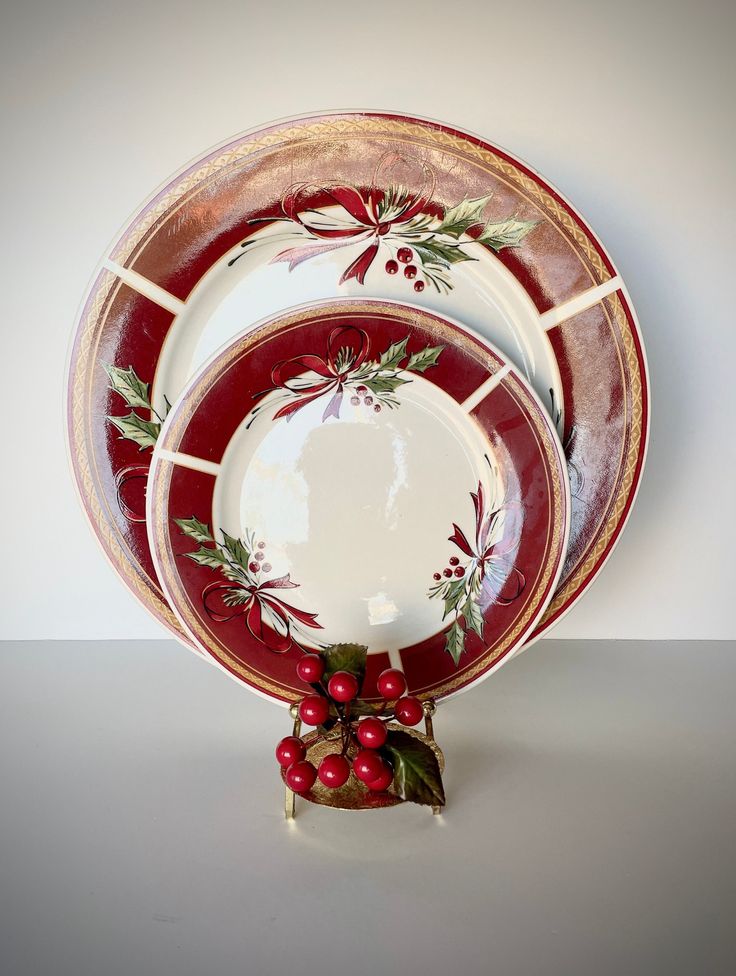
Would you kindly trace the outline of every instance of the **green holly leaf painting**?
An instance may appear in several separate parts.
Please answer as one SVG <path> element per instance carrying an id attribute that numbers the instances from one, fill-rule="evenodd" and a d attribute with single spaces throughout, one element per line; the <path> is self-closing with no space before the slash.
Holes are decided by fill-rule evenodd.
<path id="1" fill-rule="evenodd" d="M 131 365 L 127 369 L 108 364 L 102 364 L 110 380 L 110 387 L 121 396 L 129 406 L 151 409 L 149 394 L 149 384 L 143 382 L 137 375 Z"/>
<path id="2" fill-rule="evenodd" d="M 394 770 L 394 787 L 397 793 L 402 799 L 429 806 L 442 806 L 446 803 L 439 764 L 435 752 L 429 745 L 407 732 L 399 730 L 389 730 L 385 750 Z"/>
<path id="3" fill-rule="evenodd" d="M 358 680 L 360 686 L 365 672 L 367 653 L 367 647 L 363 645 L 345 643 L 332 645 L 321 652 L 326 662 L 324 680 L 327 681 L 335 673 L 339 671 L 346 671 L 353 674 Z"/>
<path id="4" fill-rule="evenodd" d="M 519 246 L 530 231 L 537 225 L 538 221 L 527 221 L 509 218 L 504 220 L 487 224 L 477 240 L 497 252 L 506 247 Z"/>
<path id="5" fill-rule="evenodd" d="M 455 620 L 448 631 L 446 637 L 446 649 L 452 658 L 457 667 L 464 649 L 464 632 L 459 622 Z"/>
<path id="6" fill-rule="evenodd" d="M 483 636 L 483 627 L 484 621 L 478 603 L 469 598 L 463 605 L 461 611 L 463 617 L 465 621 L 466 629 L 474 631 L 482 640 Z"/>
<path id="7" fill-rule="evenodd" d="M 385 352 L 381 355 L 379 363 L 380 368 L 384 370 L 397 369 L 400 363 L 406 356 L 406 349 L 408 341 L 408 336 L 401 341 L 391 344 Z"/>
<path id="8" fill-rule="evenodd" d="M 402 385 L 412 381 L 397 376 L 384 376 L 380 375 L 378 376 L 369 378 L 363 381 L 368 388 L 375 394 L 392 393 Z"/>
<path id="9" fill-rule="evenodd" d="M 234 561 L 240 565 L 247 572 L 250 555 L 239 539 L 232 537 L 223 531 L 224 544 L 227 551 Z"/>
<path id="10" fill-rule="evenodd" d="M 464 252 L 461 245 L 443 242 L 435 238 L 427 240 L 412 245 L 422 263 L 429 266 L 436 265 L 443 268 L 447 268 L 452 264 L 476 259 Z"/>
<path id="11" fill-rule="evenodd" d="M 435 347 L 427 347 L 422 350 L 411 355 L 405 369 L 411 371 L 422 373 L 432 366 L 436 364 L 444 346 L 440 345 Z"/>
<path id="12" fill-rule="evenodd" d="M 107 419 L 120 431 L 122 438 L 130 440 L 137 444 L 140 450 L 155 446 L 161 427 L 159 423 L 146 420 L 138 416 L 135 412 L 131 411 L 131 413 L 125 417 L 108 416 Z"/>
<path id="13" fill-rule="evenodd" d="M 457 611 L 457 610 L 465 595 L 465 581 L 462 579 L 457 579 L 448 583 L 444 596 L 444 601 L 445 607 L 443 615 L 443 620 L 449 613 Z"/>
<path id="14" fill-rule="evenodd" d="M 198 565 L 217 570 L 227 568 L 228 564 L 226 556 L 217 548 L 207 548 L 202 546 L 198 551 L 183 554 Z"/>
<path id="15" fill-rule="evenodd" d="M 214 541 L 208 526 L 194 517 L 187 519 L 174 519 L 175 524 L 179 527 L 183 534 L 192 538 L 199 543 L 210 542 Z"/>
<path id="16" fill-rule="evenodd" d="M 464 200 L 454 207 L 447 209 L 441 224 L 435 232 L 457 238 L 472 226 L 483 223 L 483 211 L 491 198 L 491 194 L 483 197 L 471 200 Z"/>

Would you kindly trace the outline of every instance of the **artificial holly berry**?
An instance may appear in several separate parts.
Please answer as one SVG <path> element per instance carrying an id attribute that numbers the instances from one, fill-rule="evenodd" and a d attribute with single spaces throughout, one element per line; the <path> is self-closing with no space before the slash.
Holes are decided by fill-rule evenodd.
<path id="1" fill-rule="evenodd" d="M 393 770 L 385 763 L 383 763 L 383 768 L 377 777 L 365 783 L 369 789 L 375 792 L 385 792 L 393 782 Z"/>
<path id="2" fill-rule="evenodd" d="M 397 255 L 398 260 L 403 263 L 406 264 L 411 261 L 412 255 L 412 250 L 407 247 L 403 247 L 398 250 Z"/>
<path id="3" fill-rule="evenodd" d="M 338 788 L 344 785 L 350 774 L 350 765 L 348 761 L 344 756 L 337 754 L 332 754 L 324 757 L 319 766 L 318 775 L 321 782 L 326 786 L 332 788 Z"/>
<path id="4" fill-rule="evenodd" d="M 357 737 L 359 741 L 364 747 L 372 749 L 379 749 L 385 744 L 387 736 L 387 731 L 383 722 L 376 718 L 372 717 L 368 717 L 359 722 L 357 729 Z"/>
<path id="5" fill-rule="evenodd" d="M 278 743 L 275 752 L 278 763 L 283 767 L 287 768 L 293 764 L 302 761 L 306 755 L 306 747 L 303 741 L 299 738 L 295 736 L 287 736 Z"/>
<path id="6" fill-rule="evenodd" d="M 425 289 L 425 285 L 424 281 L 419 280 L 414 283 L 414 288 L 415 292 L 420 293 Z"/>
<path id="7" fill-rule="evenodd" d="M 392 701 L 401 697 L 405 692 L 407 687 L 406 680 L 402 672 L 397 669 L 385 669 L 379 676 L 377 684 L 379 692 L 386 701 Z"/>
<path id="8" fill-rule="evenodd" d="M 417 269 L 415 265 L 407 265 L 404 270 L 404 275 L 407 279 L 411 280 L 415 278 L 417 273 Z"/>
<path id="9" fill-rule="evenodd" d="M 397 262 L 393 260 L 386 261 L 385 268 L 386 272 L 390 275 L 396 274 L 398 270 L 398 266 Z"/>
<path id="10" fill-rule="evenodd" d="M 398 721 L 407 726 L 413 726 L 419 723 L 423 717 L 423 708 L 421 702 L 416 697 L 405 697 L 398 700 L 395 706 L 395 716 Z"/>
<path id="11" fill-rule="evenodd" d="M 302 793 L 308 791 L 313 786 L 317 776 L 317 770 L 311 762 L 303 760 L 292 764 L 287 770 L 285 776 L 286 782 L 290 789 L 297 793 Z"/>
<path id="12" fill-rule="evenodd" d="M 354 700 L 357 696 L 359 688 L 358 681 L 354 675 L 345 671 L 339 671 L 332 675 L 328 683 L 328 691 L 330 695 L 336 702 L 345 703 Z"/>
<path id="13" fill-rule="evenodd" d="M 324 673 L 325 665 L 324 659 L 320 656 L 315 654 L 306 654 L 297 661 L 296 669 L 297 673 L 302 680 L 310 684 L 316 683 L 320 681 Z"/>
<path id="14" fill-rule="evenodd" d="M 299 706 L 298 713 L 300 718 L 305 724 L 313 726 L 319 725 L 325 722 L 329 714 L 329 704 L 326 698 L 315 694 L 306 696 L 301 702 Z"/>
<path id="15" fill-rule="evenodd" d="M 366 784 L 380 775 L 384 766 L 382 758 L 376 751 L 368 749 L 363 749 L 358 752 L 353 761 L 353 770 L 358 778 Z"/>

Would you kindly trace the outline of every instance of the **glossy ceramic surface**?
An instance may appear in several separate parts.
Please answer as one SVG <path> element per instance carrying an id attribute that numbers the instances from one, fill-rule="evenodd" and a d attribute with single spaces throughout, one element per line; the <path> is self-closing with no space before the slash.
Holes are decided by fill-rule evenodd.
<path id="1" fill-rule="evenodd" d="M 514 368 L 499 354 L 458 325 L 415 307 L 356 299 L 310 305 L 267 322 L 234 341 L 195 378 L 170 413 L 154 450 L 149 482 L 147 520 L 154 560 L 166 597 L 192 641 L 236 677 L 270 697 L 290 702 L 309 690 L 296 676 L 295 663 L 304 651 L 345 642 L 366 644 L 370 656 L 362 697 L 376 698 L 376 676 L 389 665 L 403 669 L 412 693 L 438 697 L 457 691 L 485 675 L 523 642 L 550 601 L 564 560 L 569 522 L 569 500 L 565 459 L 551 420 Z"/>
<path id="2" fill-rule="evenodd" d="M 144 604 L 179 636 L 183 633 L 162 595 L 146 540 L 144 496 L 150 456 L 168 407 L 191 376 L 220 344 L 263 315 L 308 300 L 327 297 L 366 296 L 409 301 L 457 318 L 489 338 L 521 369 L 552 413 L 565 443 L 573 492 L 572 528 L 569 551 L 558 591 L 535 635 L 541 634 L 578 599 L 607 558 L 627 518 L 640 477 L 648 429 L 648 398 L 645 362 L 634 314 L 622 282 L 600 244 L 571 206 L 537 174 L 505 152 L 469 134 L 429 121 L 384 113 L 334 113 L 281 122 L 239 137 L 191 164 L 158 193 L 128 225 L 103 262 L 83 309 L 71 358 L 68 404 L 69 435 L 75 476 L 89 518 L 112 564 Z"/>

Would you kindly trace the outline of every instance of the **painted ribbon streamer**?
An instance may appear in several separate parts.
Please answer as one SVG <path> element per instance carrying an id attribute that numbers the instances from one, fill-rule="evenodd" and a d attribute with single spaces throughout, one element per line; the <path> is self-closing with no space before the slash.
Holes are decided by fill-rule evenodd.
<path id="1" fill-rule="evenodd" d="M 307 613 L 287 603 L 277 596 L 265 591 L 295 588 L 299 585 L 292 582 L 288 574 L 278 578 L 251 585 L 214 582 L 205 587 L 202 594 L 204 608 L 211 620 L 218 623 L 227 622 L 237 617 L 244 616 L 246 625 L 252 636 L 278 654 L 286 653 L 294 643 L 301 647 L 292 635 L 291 617 L 310 628 L 323 629 L 316 621 L 317 614 Z M 233 606 L 227 604 L 224 599 L 226 593 L 237 593 L 239 590 L 250 595 L 244 602 Z M 264 607 L 274 614 L 284 628 L 284 633 L 280 633 L 264 621 Z M 212 605 L 212 601 L 219 597 L 228 609 L 228 613 L 221 612 Z"/>
<path id="2" fill-rule="evenodd" d="M 149 471 L 149 465 L 131 465 L 119 470 L 115 476 L 116 499 L 121 512 L 128 522 L 139 524 L 146 522 L 145 509 L 142 513 L 127 503 L 124 497 L 126 486 L 140 480 L 147 482 Z"/>
<path id="3" fill-rule="evenodd" d="M 492 510 L 486 517 L 485 510 L 485 500 L 482 484 L 479 482 L 477 493 L 471 493 L 475 512 L 475 549 L 458 525 L 453 523 L 453 534 L 449 538 L 464 554 L 476 560 L 483 579 L 502 572 L 505 576 L 504 587 L 512 579 L 513 592 L 506 591 L 492 592 L 492 599 L 501 606 L 508 606 L 520 596 L 526 585 L 526 577 L 510 560 L 510 553 L 516 548 L 518 537 L 488 544 L 501 512 L 501 508 Z"/>
<path id="4" fill-rule="evenodd" d="M 277 363 L 272 369 L 271 378 L 274 388 L 282 388 L 295 395 L 296 399 L 278 410 L 273 418 L 289 417 L 304 406 L 328 392 L 335 390 L 323 414 L 323 420 L 330 416 L 338 417 L 343 395 L 343 387 L 348 376 L 363 364 L 369 354 L 370 341 L 366 332 L 353 326 L 339 326 L 329 334 L 326 358 L 311 354 L 297 356 Z M 306 371 L 317 375 L 318 379 L 311 379 L 303 375 Z"/>

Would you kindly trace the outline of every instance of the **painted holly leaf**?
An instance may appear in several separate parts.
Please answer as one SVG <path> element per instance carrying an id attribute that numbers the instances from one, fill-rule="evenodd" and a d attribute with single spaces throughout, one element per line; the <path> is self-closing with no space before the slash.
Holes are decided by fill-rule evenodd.
<path id="1" fill-rule="evenodd" d="M 120 431 L 122 438 L 130 440 L 137 444 L 140 450 L 155 446 L 162 426 L 157 422 L 149 421 L 140 417 L 133 411 L 125 417 L 108 416 L 107 419 Z"/>
<path id="2" fill-rule="evenodd" d="M 198 551 L 183 554 L 198 565 L 213 569 L 219 569 L 226 568 L 228 564 L 226 556 L 217 548 L 208 548 L 201 546 Z"/>
<path id="3" fill-rule="evenodd" d="M 485 244 L 496 252 L 506 247 L 519 246 L 528 233 L 537 225 L 538 221 L 526 221 L 512 218 L 487 224 L 477 239 L 481 243 Z"/>
<path id="4" fill-rule="evenodd" d="M 476 259 L 464 252 L 461 245 L 446 242 L 433 238 L 412 245 L 422 263 L 430 266 L 435 265 L 446 269 L 452 264 L 466 261 L 472 261 Z"/>
<path id="5" fill-rule="evenodd" d="M 405 370 L 422 373 L 432 366 L 436 364 L 444 346 L 440 345 L 435 347 L 427 347 L 411 355 Z"/>
<path id="6" fill-rule="evenodd" d="M 199 543 L 210 542 L 214 541 L 208 526 L 204 523 L 200 522 L 195 516 L 189 519 L 174 519 L 175 524 L 179 527 L 183 534 L 192 538 Z"/>
<path id="7" fill-rule="evenodd" d="M 383 376 L 380 375 L 363 380 L 365 384 L 374 394 L 391 393 L 401 386 L 412 381 L 396 376 Z"/>
<path id="8" fill-rule="evenodd" d="M 240 540 L 229 535 L 223 531 L 223 537 L 225 548 L 235 562 L 239 564 L 244 570 L 248 571 L 248 564 L 250 559 L 250 555 Z"/>
<path id="9" fill-rule="evenodd" d="M 483 627 L 484 621 L 478 603 L 469 598 L 462 606 L 461 613 L 465 621 L 466 630 L 473 630 L 482 640 L 483 636 Z"/>
<path id="10" fill-rule="evenodd" d="M 439 764 L 435 752 L 429 745 L 407 732 L 399 730 L 389 730 L 385 748 L 394 770 L 394 787 L 397 793 L 402 799 L 429 806 L 442 806 L 446 803 Z"/>
<path id="11" fill-rule="evenodd" d="M 379 366 L 383 370 L 397 369 L 400 363 L 406 356 L 406 349 L 409 337 L 407 335 L 403 340 L 391 344 L 380 357 Z"/>
<path id="12" fill-rule="evenodd" d="M 449 629 L 446 636 L 446 649 L 451 656 L 455 665 L 458 666 L 461 657 L 464 650 L 464 631 L 459 623 L 456 619 Z"/>
<path id="13" fill-rule="evenodd" d="M 471 227 L 478 224 L 483 223 L 483 210 L 491 198 L 491 194 L 483 197 L 471 200 L 465 200 L 453 207 L 446 210 L 441 225 L 437 228 L 436 233 L 440 233 L 457 238 Z"/>
<path id="14" fill-rule="evenodd" d="M 451 612 L 456 612 L 465 594 L 465 583 L 464 579 L 456 579 L 447 584 L 447 588 L 444 595 L 444 601 L 445 607 L 443 615 L 443 619 L 448 616 Z"/>
<path id="15" fill-rule="evenodd" d="M 151 409 L 149 394 L 149 384 L 143 382 L 137 375 L 132 367 L 123 368 L 110 364 L 102 364 L 110 380 L 110 387 L 121 396 L 129 406 Z"/>
<path id="16" fill-rule="evenodd" d="M 367 653 L 367 646 L 347 643 L 331 645 L 321 652 L 325 660 L 324 682 L 328 681 L 333 674 L 339 671 L 346 671 L 353 674 L 361 686 L 365 672 Z"/>

